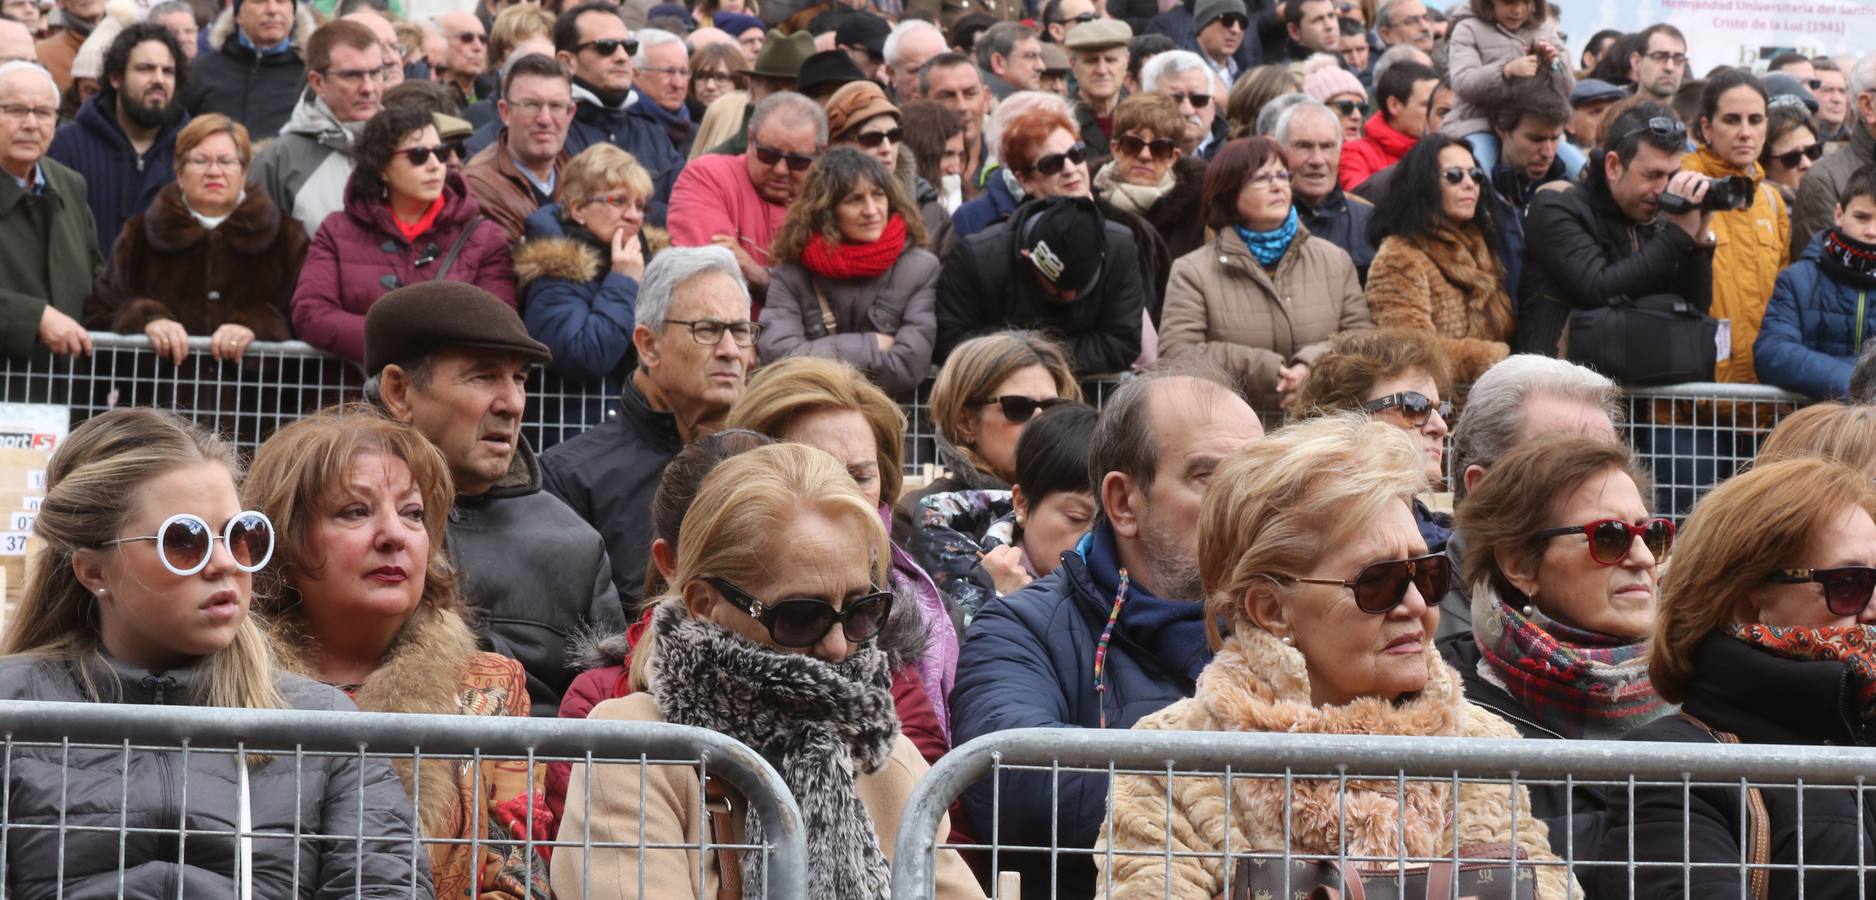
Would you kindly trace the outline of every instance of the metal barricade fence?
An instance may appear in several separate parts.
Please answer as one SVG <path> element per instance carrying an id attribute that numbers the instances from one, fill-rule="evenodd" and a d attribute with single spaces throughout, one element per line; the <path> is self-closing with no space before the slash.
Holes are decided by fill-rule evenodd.
<path id="1" fill-rule="evenodd" d="M 1360 892 L 1310 894 L 1316 875 L 1330 869 L 1393 870 L 1375 878 L 1392 890 L 1406 867 L 1446 863 L 1494 864 L 1542 882 L 1546 873 L 1572 872 L 1580 882 L 1599 881 L 1598 900 L 1637 896 L 1639 878 L 1684 897 L 1750 896 L 1747 883 L 1760 873 L 1772 876 L 1775 896 L 1813 896 L 1876 897 L 1876 858 L 1864 859 L 1866 815 L 1847 814 L 1826 824 L 1854 833 L 1855 861 L 1804 862 L 1805 831 L 1804 804 L 1831 793 L 1853 793 L 1858 809 L 1876 801 L 1865 782 L 1876 770 L 1876 750 L 1852 747 L 1432 738 L 1326 734 L 1018 729 L 985 736 L 953 749 L 931 769 L 909 797 L 896 838 L 892 882 L 894 900 L 932 899 L 938 850 L 977 854 L 993 873 L 1012 869 L 1011 861 L 1027 852 L 1052 883 L 1020 883 L 1021 897 L 1054 897 L 1072 865 L 1111 875 L 1121 863 L 1123 883 L 1093 893 L 1208 900 L 1230 884 L 1206 890 L 1191 880 L 1195 863 L 1227 873 L 1281 862 L 1281 874 L 1261 877 L 1285 889 L 1254 897 L 1360 896 Z M 1377 803 L 1406 806 L 1408 792 L 1429 785 L 1442 789 L 1447 825 L 1473 823 L 1459 814 L 1461 793 L 1546 789 L 1605 791 L 1612 809 L 1643 803 L 1651 823 L 1673 829 L 1677 852 L 1638 846 L 1631 830 L 1625 853 L 1609 858 L 1575 842 L 1581 817 L 1568 806 L 1549 825 L 1554 858 L 1461 855 L 1457 846 L 1422 855 L 1407 852 L 1404 827 L 1385 853 L 1355 853 L 1345 842 L 1303 853 L 1290 839 L 1306 828 L 1323 835 L 1350 834 L 1350 793 L 1373 791 Z M 1747 835 L 1729 835 L 1740 844 L 1737 858 L 1692 860 L 1689 818 L 1717 812 L 1747 822 L 1750 787 L 1799 810 L 1795 835 L 1781 830 L 1776 847 L 1795 861 L 1755 863 L 1746 851 Z M 1064 842 L 1064 797 L 1106 797 L 1111 811 L 1113 779 L 1136 779 L 1133 796 L 1154 796 L 1166 809 L 1165 821 L 1117 824 L 1110 815 L 1087 846 Z M 1232 845 L 1252 780 L 1263 780 L 1282 801 L 1265 826 L 1283 836 L 1269 847 Z M 978 791 L 993 815 L 969 823 L 977 843 L 943 843 L 939 820 L 967 789 Z M 1304 824 L 1292 801 L 1311 784 L 1330 784 L 1334 822 Z M 1202 832 L 1180 806 L 1205 779 L 1220 787 L 1205 795 L 1206 822 L 1228 823 Z M 1043 820 L 1028 833 L 1008 834 L 1002 820 L 1007 809 Z M 1516 845 L 1519 826 L 1532 841 L 1533 819 L 1514 815 L 1495 830 Z M 1736 790 L 1738 809 L 1714 808 L 1694 791 Z M 1103 780 L 1094 790 L 1062 782 L 1089 776 Z M 1026 778 L 1019 800 L 1006 793 L 1005 783 Z M 992 897 L 1017 897 L 993 876 Z M 1152 835 L 1152 840 L 1127 847 L 1126 832 Z M 1188 878 L 1174 886 L 1165 873 L 1181 867 Z M 1514 897 L 1500 885 L 1478 896 Z M 1471 896 L 1454 879 L 1451 897 Z M 1847 833 L 1830 842 L 1841 849 L 1853 839 Z M 1715 872 L 1726 886 L 1715 891 Z M 1711 830 L 1711 818 L 1694 822 Z"/>
<path id="2" fill-rule="evenodd" d="M 257 883 L 254 897 L 301 896 L 302 881 L 323 875 L 300 860 L 320 861 L 323 847 L 361 861 L 369 853 L 396 858 L 397 877 L 365 883 L 363 874 L 345 876 L 345 896 L 409 896 L 421 893 L 435 847 L 468 845 L 473 857 L 493 849 L 522 872 L 552 852 L 579 852 L 584 885 L 607 864 L 609 896 L 633 890 L 614 864 L 637 863 L 636 896 L 715 898 L 713 887 L 706 895 L 706 862 L 717 849 L 761 856 L 763 881 L 748 896 L 798 900 L 806 895 L 807 861 L 802 813 L 776 770 L 756 751 L 716 732 L 666 723 L 0 700 L 5 801 L 0 806 L 0 891 L 26 897 L 22 870 L 58 873 L 33 896 L 65 896 L 65 879 L 81 872 L 104 872 L 84 889 L 125 895 L 126 880 L 148 889 L 149 867 L 174 867 L 158 880 L 179 899 L 197 891 L 222 895 L 221 873 L 236 884 L 239 868 L 279 880 L 279 857 L 292 854 L 292 893 L 271 894 Z M 326 808 L 306 804 L 327 765 L 381 766 L 400 762 L 420 792 L 426 763 L 443 761 L 470 783 L 469 797 L 484 795 L 483 764 L 630 766 L 640 787 L 660 767 L 681 767 L 696 777 L 695 797 L 676 797 L 707 823 L 703 785 L 718 777 L 732 788 L 762 825 L 763 844 L 738 844 L 701 827 L 694 842 L 647 841 L 642 810 L 637 820 L 561 833 L 553 840 L 537 839 L 536 800 L 531 789 L 521 838 L 484 832 L 461 838 L 422 835 L 388 810 L 367 808 L 367 777 L 326 782 Z M 132 773 L 148 779 L 153 759 L 161 773 L 178 771 L 176 789 L 157 810 L 133 803 Z M 697 894 L 670 883 L 646 882 L 647 856 L 683 854 Z M 333 809 L 343 809 L 357 827 L 339 833 L 320 828 Z M 249 807 L 277 810 L 290 803 L 292 822 L 265 824 Z M 567 809 L 584 808 L 595 796 L 590 780 L 584 793 L 567 797 Z M 638 840 L 601 839 L 594 831 L 636 833 Z M 473 858 L 476 875 L 495 863 Z M 83 793 L 85 787 L 105 789 L 108 798 Z M 242 825 L 228 812 L 238 798 Z M 288 777 L 297 797 L 282 799 Z M 239 867 L 236 854 L 262 862 Z"/>

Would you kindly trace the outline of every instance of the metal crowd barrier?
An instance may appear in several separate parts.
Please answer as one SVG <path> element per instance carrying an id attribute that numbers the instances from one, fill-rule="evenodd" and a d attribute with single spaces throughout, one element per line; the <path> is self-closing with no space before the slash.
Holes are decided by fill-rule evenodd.
<path id="1" fill-rule="evenodd" d="M 101 834 L 116 852 L 117 896 L 125 896 L 125 845 L 164 848 L 177 865 L 229 871 L 229 844 L 251 842 L 253 854 L 300 853 L 324 843 L 347 853 L 385 835 L 365 833 L 364 787 L 358 789 L 358 833 L 325 833 L 303 828 L 297 804 L 291 831 L 197 827 L 173 821 L 149 826 L 147 810 L 120 809 L 130 795 L 133 754 L 158 756 L 182 767 L 179 820 L 188 823 L 189 796 L 212 797 L 235 780 L 202 779 L 204 757 L 243 765 L 259 780 L 268 766 L 291 769 L 296 787 L 325 760 L 401 761 L 422 776 L 418 762 L 444 760 L 479 774 L 485 762 L 637 765 L 641 781 L 653 767 L 680 766 L 695 772 L 699 783 L 719 777 L 738 792 L 763 826 L 764 845 L 713 841 L 709 827 L 692 843 L 644 842 L 597 840 L 590 826 L 580 834 L 560 833 L 554 841 L 538 841 L 531 795 L 525 840 L 498 841 L 484 833 L 464 839 L 405 834 L 400 861 L 409 865 L 408 883 L 390 890 L 416 892 L 418 866 L 429 867 L 431 847 L 450 844 L 523 851 L 528 860 L 538 851 L 580 851 L 589 875 L 595 853 L 636 853 L 639 875 L 638 896 L 688 896 L 671 884 L 644 884 L 646 854 L 686 854 L 696 867 L 699 900 L 705 900 L 703 861 L 716 849 L 763 855 L 764 884 L 748 886 L 750 896 L 795 900 L 805 896 L 807 867 L 803 815 L 778 773 L 761 755 L 731 738 L 703 729 L 653 722 L 209 708 L 188 706 L 0 701 L 0 758 L 6 801 L 0 808 L 0 892 L 17 893 L 18 860 L 7 852 L 34 833 L 54 832 L 61 873 L 67 869 L 67 840 L 95 847 Z M 68 782 L 76 776 L 96 781 L 102 772 L 121 794 L 111 799 L 69 797 L 69 807 L 86 823 L 68 822 Z M 15 805 L 30 786 L 35 796 L 56 795 L 60 808 L 50 822 L 21 822 Z M 58 768 L 53 783 L 18 781 L 50 766 Z M 591 799 L 590 781 L 585 796 L 568 796 L 567 809 L 581 807 Z M 40 872 L 52 864 L 40 858 L 32 863 Z M 320 875 L 294 867 L 295 878 Z M 370 896 L 389 896 L 382 885 Z"/>
<path id="2" fill-rule="evenodd" d="M 1606 859 L 1597 847 L 1576 846 L 1574 812 L 1548 826 L 1570 831 L 1551 840 L 1557 859 L 1521 858 L 1516 866 L 1536 872 L 1567 869 L 1580 881 L 1603 879 L 1597 898 L 1636 897 L 1636 876 L 1666 872 L 1687 897 L 1715 895 L 1691 888 L 1694 877 L 1722 869 L 1743 899 L 1754 872 L 1795 878 L 1799 886 L 1773 895 L 1804 897 L 1807 877 L 1855 880 L 1855 894 L 1810 883 L 1811 896 L 1864 897 L 1876 892 L 1876 859 L 1806 866 L 1801 848 L 1794 863 L 1755 864 L 1742 848 L 1737 862 L 1690 862 L 1688 815 L 1689 791 L 1710 787 L 1739 788 L 1743 808 L 1748 787 L 1796 795 L 1800 817 L 1806 801 L 1831 792 L 1854 792 L 1860 808 L 1876 799 L 1865 784 L 1876 768 L 1876 748 L 1538 740 L 1490 740 L 1356 735 L 1067 729 L 1017 729 L 978 738 L 950 751 L 915 788 L 900 819 L 892 877 L 894 900 L 933 899 L 937 850 L 955 850 L 987 861 L 991 873 L 1004 872 L 1018 853 L 1041 854 L 1053 883 L 1066 865 L 1089 865 L 1111 874 L 1118 859 L 1147 860 L 1145 886 L 1136 871 L 1127 884 L 1094 895 L 1195 897 L 1196 887 L 1161 883 L 1151 876 L 1190 859 L 1216 865 L 1281 863 L 1283 872 L 1306 872 L 1312 863 L 1381 868 L 1460 862 L 1509 861 L 1459 855 L 1456 847 L 1431 857 L 1396 853 L 1360 856 L 1343 845 L 1307 854 L 1289 846 L 1296 828 L 1288 800 L 1301 785 L 1326 782 L 1380 792 L 1403 804 L 1410 784 L 1449 787 L 1448 821 L 1456 821 L 1460 786 L 1506 791 L 1531 788 L 1602 789 L 1614 801 L 1633 803 L 1639 790 L 1658 800 L 1663 792 L 1679 793 L 1679 852 L 1670 859 L 1639 859 L 1632 835 L 1625 854 Z M 1061 839 L 1062 795 L 1114 797 L 1108 784 L 1116 777 L 1147 779 L 1168 803 L 1163 842 L 1114 850 L 1115 817 L 1103 822 L 1094 846 L 1072 846 Z M 1282 786 L 1281 843 L 1268 847 L 1232 846 L 1229 833 L 1200 834 L 1209 847 L 1190 848 L 1191 830 L 1175 836 L 1170 809 L 1201 778 L 1220 783 L 1208 814 L 1234 824 L 1245 781 L 1262 778 Z M 977 843 L 945 843 L 939 820 L 967 789 L 986 791 L 994 812 L 988 820 L 968 822 Z M 1004 786 L 1015 778 L 1048 788 L 1055 805 L 1046 825 L 1023 834 L 1008 833 L 1001 818 L 1016 803 L 1028 814 L 1043 807 L 1030 791 L 1007 800 Z M 1058 884 L 1023 883 L 1021 897 L 1056 897 Z M 1859 848 L 1868 839 L 1860 816 L 1856 824 L 1831 820 L 1831 825 L 1854 833 Z M 1347 834 L 1350 822 L 1344 793 L 1332 834 Z M 1061 783 L 1074 775 L 1103 779 L 1094 789 Z M 993 875 L 992 898 L 1017 896 Z M 1307 885 L 1298 885 L 1275 896 L 1306 896 Z M 1790 851 L 1785 837 L 1766 835 L 1779 850 Z M 1807 844 L 1800 823 L 1795 841 Z"/>

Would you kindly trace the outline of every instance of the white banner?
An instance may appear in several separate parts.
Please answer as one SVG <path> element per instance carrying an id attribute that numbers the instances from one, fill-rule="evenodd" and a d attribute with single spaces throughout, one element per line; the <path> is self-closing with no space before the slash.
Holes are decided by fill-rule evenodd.
<path id="1" fill-rule="evenodd" d="M 1602 1 L 1563 3 L 1562 28 L 1569 36 L 1572 65 L 1577 62 L 1588 39 L 1600 29 L 1615 29 L 1632 34 L 1663 20 L 1678 27 L 1688 39 L 1689 78 L 1699 78 L 1716 65 L 1761 67 L 1761 62 L 1780 52 L 1794 49 L 1807 55 L 1854 56 L 1871 51 L 1869 36 L 1876 27 L 1876 2 L 1817 0 L 1643 0 L 1639 2 Z"/>

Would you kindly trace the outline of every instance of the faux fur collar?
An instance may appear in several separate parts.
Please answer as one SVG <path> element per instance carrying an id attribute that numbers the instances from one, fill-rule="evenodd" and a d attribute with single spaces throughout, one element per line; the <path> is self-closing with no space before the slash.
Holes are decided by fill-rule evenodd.
<path id="1" fill-rule="evenodd" d="M 585 285 L 598 278 L 602 269 L 602 261 L 599 254 L 593 247 L 573 237 L 548 237 L 529 240 L 516 251 L 513 262 L 519 287 L 525 288 L 535 281 L 546 277 Z"/>
<path id="2" fill-rule="evenodd" d="M 208 238 L 209 232 L 191 213 L 177 184 L 172 183 L 163 187 L 144 218 L 143 226 L 146 239 L 156 251 L 166 253 L 180 253 L 198 245 Z M 278 235 L 282 220 L 279 210 L 257 184 L 250 183 L 245 197 L 216 230 L 236 252 L 249 255 L 262 253 L 273 245 Z"/>

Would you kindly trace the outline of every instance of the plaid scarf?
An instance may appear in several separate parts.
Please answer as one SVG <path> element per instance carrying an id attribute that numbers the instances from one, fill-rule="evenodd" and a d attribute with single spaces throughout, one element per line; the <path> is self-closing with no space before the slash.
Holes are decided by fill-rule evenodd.
<path id="1" fill-rule="evenodd" d="M 1859 690 L 1862 719 L 1876 718 L 1876 626 L 1824 627 L 1780 627 L 1755 624 L 1730 626 L 1727 631 L 1731 636 L 1782 657 L 1795 660 L 1821 662 L 1841 662 L 1847 667 Z"/>
<path id="2" fill-rule="evenodd" d="M 1614 636 L 1570 627 L 1538 614 L 1534 621 L 1495 596 L 1491 596 L 1489 612 L 1475 620 L 1475 635 L 1483 657 L 1482 674 L 1501 685 L 1537 722 L 1567 739 L 1613 739 L 1672 710 L 1654 691 L 1646 667 L 1647 640 Z"/>

